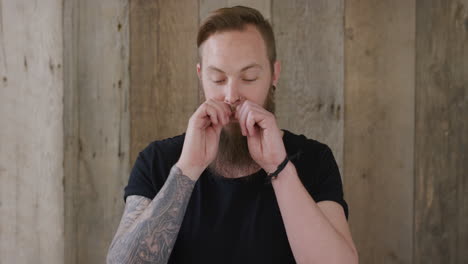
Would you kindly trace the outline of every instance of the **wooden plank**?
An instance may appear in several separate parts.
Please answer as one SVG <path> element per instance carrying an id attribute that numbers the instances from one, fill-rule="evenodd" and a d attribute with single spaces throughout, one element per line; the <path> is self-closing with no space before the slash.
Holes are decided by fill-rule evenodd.
<path id="1" fill-rule="evenodd" d="M 271 0 L 199 0 L 199 13 L 200 23 L 210 12 L 223 7 L 230 7 L 240 5 L 249 7 L 254 8 L 261 12 L 263 16 L 267 19 L 271 19 Z"/>
<path id="2" fill-rule="evenodd" d="M 76 251 L 71 258 L 74 263 L 104 263 L 107 251 L 121 217 L 124 205 L 122 201 L 123 189 L 128 179 L 129 171 L 129 111 L 128 106 L 129 84 L 129 56 L 128 1 L 124 0 L 84 0 L 79 2 L 79 8 L 77 12 L 79 24 L 74 30 L 78 30 L 75 47 L 77 56 L 76 67 L 76 86 L 69 89 L 78 88 L 77 110 L 78 114 L 78 156 L 79 160 L 78 169 L 78 177 L 75 181 L 75 186 L 66 186 L 76 189 L 74 207 L 76 219 L 76 242 L 68 241 L 72 245 L 76 245 Z M 66 205 L 71 205 L 69 200 Z"/>
<path id="3" fill-rule="evenodd" d="M 64 146 L 64 193 L 63 197 L 64 201 L 64 232 L 65 240 L 64 247 L 65 263 L 72 264 L 76 264 L 78 259 L 78 238 L 77 221 L 78 217 L 77 202 L 79 198 L 77 189 L 79 176 L 79 96 L 77 69 L 79 61 L 77 43 L 78 45 L 79 7 L 79 2 L 71 0 L 64 0 L 63 3 L 63 47 L 65 55 L 63 59 L 64 90 L 63 103 L 64 101 L 63 120 Z"/>
<path id="4" fill-rule="evenodd" d="M 240 5 L 250 7 L 255 9 L 261 12 L 264 17 L 269 20 L 271 17 L 271 0 L 228 0 L 228 6 L 233 6 Z"/>
<path id="5" fill-rule="evenodd" d="M 6 1 L 0 0 L 0 121 L 1 125 L 0 136 L 0 263 L 45 263 L 58 264 L 64 262 L 63 237 L 64 228 L 63 193 L 62 179 L 63 173 L 62 165 L 63 159 L 63 125 L 62 121 L 63 109 L 63 84 L 62 63 L 63 59 L 62 38 L 62 2 L 57 0 L 46 0 L 37 5 L 25 0 Z"/>
<path id="6" fill-rule="evenodd" d="M 302 0 L 300 1 L 272 1 L 272 18 L 277 45 L 278 58 L 282 64 L 282 70 L 276 94 L 276 102 L 277 116 L 281 127 L 307 136 L 318 140 L 327 144 L 331 147 L 341 171 L 343 171 L 342 163 L 343 147 L 343 51 L 343 26 L 344 0 L 326 0 L 312 1 Z"/>
<path id="7" fill-rule="evenodd" d="M 430 1 L 417 1 L 417 27 L 416 100 L 415 183 L 415 243 L 414 247 L 415 263 L 465 263 L 468 258 L 468 227 L 467 223 L 468 215 L 468 102 L 468 0 L 432 0 Z"/>
<path id="8" fill-rule="evenodd" d="M 350 224 L 360 255 L 360 263 L 412 263 L 413 219 L 413 157 L 414 135 L 414 81 L 415 53 L 414 47 L 415 35 L 415 0 L 381 1 L 366 0 L 362 1 L 352 0 L 346 1 L 345 30 L 346 39 L 345 46 L 345 142 L 344 149 L 345 189 L 350 207 Z"/>
<path id="9" fill-rule="evenodd" d="M 199 0 L 199 24 L 208 16 L 210 12 L 218 9 L 221 8 L 229 6 L 228 1 L 229 0 Z"/>
<path id="10" fill-rule="evenodd" d="M 196 62 L 197 58 L 196 39 L 198 24 L 198 13 L 193 11 L 198 9 L 198 2 L 186 0 L 182 1 L 162 1 L 132 0 L 130 4 L 130 29 L 131 53 L 130 57 L 131 87 L 130 111 L 131 115 L 131 162 L 133 162 L 140 151 L 154 140 L 173 136 L 185 132 L 189 118 L 196 109 L 198 104 L 198 79 L 196 73 Z"/>

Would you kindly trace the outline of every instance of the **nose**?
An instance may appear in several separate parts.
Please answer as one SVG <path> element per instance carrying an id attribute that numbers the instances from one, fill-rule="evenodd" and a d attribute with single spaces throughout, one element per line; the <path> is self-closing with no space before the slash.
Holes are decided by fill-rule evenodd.
<path id="1" fill-rule="evenodd" d="M 241 103 L 241 98 L 239 93 L 237 85 L 233 82 L 232 82 L 226 86 L 225 95 L 225 97 L 224 102 L 234 107 Z"/>

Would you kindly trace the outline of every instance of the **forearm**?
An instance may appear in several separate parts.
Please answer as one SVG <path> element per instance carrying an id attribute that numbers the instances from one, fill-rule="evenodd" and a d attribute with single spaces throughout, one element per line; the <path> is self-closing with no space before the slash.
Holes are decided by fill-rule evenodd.
<path id="1" fill-rule="evenodd" d="M 309 194 L 298 177 L 296 169 L 290 161 L 283 171 L 272 182 L 287 234 L 293 253 L 297 263 L 353 263 L 357 261 L 357 258 L 353 248 L 337 230 L 332 225 Z"/>
<path id="2" fill-rule="evenodd" d="M 156 196 L 141 214 L 129 214 L 128 219 L 123 219 L 116 236 L 110 247 L 107 259 L 107 263 L 167 263 L 171 252 L 174 245 L 185 214 L 185 211 L 196 181 L 183 174 L 179 168 L 174 165 L 163 187 Z"/>

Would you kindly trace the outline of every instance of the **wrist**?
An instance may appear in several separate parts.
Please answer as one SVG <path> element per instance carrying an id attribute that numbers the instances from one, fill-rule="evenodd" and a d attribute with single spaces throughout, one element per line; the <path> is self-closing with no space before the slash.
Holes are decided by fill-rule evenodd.
<path id="1" fill-rule="evenodd" d="M 285 167 L 289 161 L 289 159 L 288 157 L 284 157 L 286 158 L 278 165 L 276 169 L 268 173 L 268 176 L 271 177 L 275 178 Z"/>
<path id="2" fill-rule="evenodd" d="M 200 167 L 187 164 L 187 163 L 180 161 L 178 161 L 174 166 L 178 167 L 182 172 L 183 174 L 195 181 L 197 180 L 205 169 L 205 168 Z"/>
<path id="3" fill-rule="evenodd" d="M 297 175 L 297 172 L 294 164 L 290 161 L 289 160 L 285 167 L 279 174 L 276 178 L 271 180 L 271 184 L 274 186 L 283 185 L 281 184 L 286 184 L 292 179 L 291 176 L 295 174 Z"/>
<path id="4" fill-rule="evenodd" d="M 285 155 L 281 157 L 282 158 L 278 160 L 275 162 L 271 162 L 273 163 L 263 165 L 262 167 L 267 174 L 269 174 L 275 172 L 284 160 L 286 156 L 286 153 Z"/>

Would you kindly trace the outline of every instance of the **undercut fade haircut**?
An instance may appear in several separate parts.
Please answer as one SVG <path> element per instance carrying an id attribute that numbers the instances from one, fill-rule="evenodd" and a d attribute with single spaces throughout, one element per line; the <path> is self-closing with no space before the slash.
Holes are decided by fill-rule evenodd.
<path id="1" fill-rule="evenodd" d="M 265 43 L 268 58 L 270 63 L 271 73 L 274 73 L 274 63 L 276 60 L 276 50 L 275 39 L 272 27 L 269 21 L 265 19 L 261 13 L 257 10 L 249 7 L 240 6 L 221 8 L 211 12 L 208 17 L 204 19 L 198 31 L 197 38 L 197 46 L 199 50 L 199 56 L 201 62 L 201 56 L 200 47 L 212 34 L 235 30 L 242 31 L 246 28 L 247 25 L 254 25 L 260 33 Z"/>

